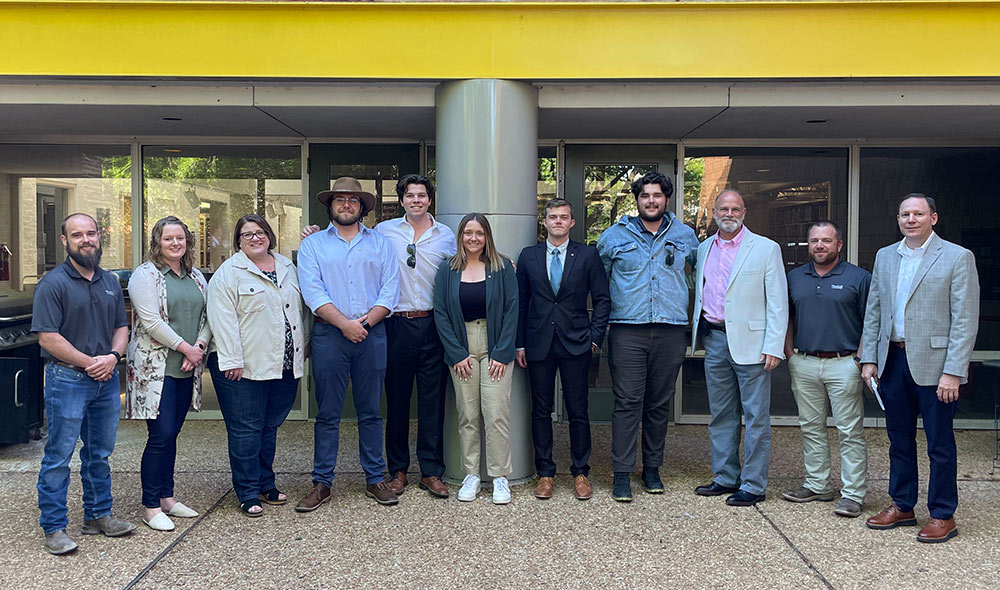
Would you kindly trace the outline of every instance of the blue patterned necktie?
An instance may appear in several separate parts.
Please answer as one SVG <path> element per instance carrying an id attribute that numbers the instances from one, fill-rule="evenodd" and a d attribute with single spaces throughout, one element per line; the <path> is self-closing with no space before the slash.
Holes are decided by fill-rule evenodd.
<path id="1" fill-rule="evenodd" d="M 562 271 L 562 265 L 558 249 L 554 249 L 552 253 L 553 257 L 550 268 L 550 281 L 553 291 L 557 294 L 561 283 Z"/>

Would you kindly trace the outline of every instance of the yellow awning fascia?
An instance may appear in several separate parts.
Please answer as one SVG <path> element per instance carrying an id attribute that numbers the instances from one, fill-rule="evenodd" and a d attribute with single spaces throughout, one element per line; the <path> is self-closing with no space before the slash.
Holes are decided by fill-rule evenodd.
<path id="1" fill-rule="evenodd" d="M 67 1 L 31 2 L 0 0 L 0 76 L 59 77 L 368 80 L 433 80 L 479 78 L 546 80 L 585 80 L 905 78 L 1000 77 L 1000 1 L 786 2 L 594 2 L 414 3 Z"/>

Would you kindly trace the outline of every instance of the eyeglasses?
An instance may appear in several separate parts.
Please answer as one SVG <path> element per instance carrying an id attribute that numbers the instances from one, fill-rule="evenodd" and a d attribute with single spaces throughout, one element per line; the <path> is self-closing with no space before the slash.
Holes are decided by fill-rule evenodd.
<path id="1" fill-rule="evenodd" d="M 341 206 L 345 204 L 349 204 L 353 206 L 360 204 L 360 199 L 356 197 L 346 197 L 340 196 L 332 199 L 333 202 L 339 206 Z"/>
<path id="2" fill-rule="evenodd" d="M 262 241 L 267 237 L 267 233 L 262 230 L 260 230 L 253 232 L 243 232 L 239 235 L 243 240 L 250 241 L 256 239 Z"/>
<path id="3" fill-rule="evenodd" d="M 666 251 L 665 262 L 666 267 L 672 267 L 675 261 L 675 252 L 674 248 L 671 244 Z"/>
<path id="4" fill-rule="evenodd" d="M 409 244 L 406 248 L 406 252 L 409 256 L 405 263 L 411 268 L 415 268 L 416 264 L 416 257 L 415 259 L 416 251 L 416 244 Z"/>

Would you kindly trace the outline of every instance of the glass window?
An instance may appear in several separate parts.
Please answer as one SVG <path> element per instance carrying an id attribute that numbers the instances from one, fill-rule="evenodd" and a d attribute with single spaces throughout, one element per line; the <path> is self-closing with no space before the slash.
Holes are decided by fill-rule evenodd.
<path id="1" fill-rule="evenodd" d="M 688 148 L 684 164 L 684 222 L 694 228 L 700 241 L 714 235 L 716 228 L 712 214 L 715 197 L 724 190 L 737 190 L 743 197 L 747 208 L 745 223 L 751 231 L 771 238 L 780 245 L 785 266 L 789 270 L 808 261 L 806 240 L 809 223 L 821 219 L 833 219 L 847 232 L 847 181 L 848 153 L 846 149 L 800 148 Z M 709 415 L 702 357 L 688 357 L 683 370 L 683 413 L 689 415 Z M 771 414 L 777 416 L 797 416 L 786 363 L 782 363 L 772 374 Z"/>
<path id="2" fill-rule="evenodd" d="M 896 219 L 898 198 L 911 192 L 922 192 L 935 198 L 939 219 L 935 230 L 942 238 L 964 246 L 975 253 L 981 289 L 979 330 L 975 350 L 982 352 L 1000 350 L 1000 257 L 993 248 L 1000 226 L 1000 219 L 980 209 L 980 204 L 993 199 L 992 171 L 1000 158 L 1000 147 L 975 148 L 862 148 L 861 153 L 860 187 L 859 265 L 871 271 L 877 249 L 902 239 Z M 976 361 L 970 368 L 970 382 L 962 388 L 957 418 L 993 418 L 997 370 Z"/>
<path id="3" fill-rule="evenodd" d="M 65 260 L 65 249 L 61 242 L 61 222 L 69 213 L 84 212 L 95 218 L 101 231 L 102 267 L 108 269 L 131 269 L 133 265 L 131 246 L 131 162 L 129 146 L 45 145 L 0 145 L 0 208 L 5 212 L 0 218 L 0 294 L 10 296 L 25 292 L 30 295 L 39 277 Z"/>
<path id="4" fill-rule="evenodd" d="M 302 221 L 301 149 L 295 146 L 147 146 L 143 148 L 144 196 L 144 225 L 143 248 L 147 248 L 149 231 L 154 223 L 164 216 L 173 215 L 183 220 L 195 234 L 198 250 L 198 263 L 202 270 L 212 272 L 233 253 L 233 233 L 236 221 L 245 214 L 256 213 L 262 215 L 271 225 L 277 239 L 275 250 L 291 259 L 299 244 Z"/>
<path id="5" fill-rule="evenodd" d="M 277 238 L 274 250 L 292 259 L 299 245 L 302 219 L 301 149 L 296 146 L 144 146 L 143 151 L 144 191 L 143 250 L 148 247 L 149 232 L 157 220 L 172 214 L 184 221 L 195 235 L 199 268 L 209 276 L 234 253 L 233 238 L 236 221 L 245 214 L 255 213 L 263 216 L 271 226 Z M 203 379 L 203 410 L 218 411 L 219 407 L 211 377 L 206 368 Z M 301 391 L 292 409 L 301 408 Z"/>
<path id="6" fill-rule="evenodd" d="M 557 197 L 557 179 L 558 175 L 557 156 L 557 148 L 553 146 L 539 146 L 538 151 L 537 200 L 538 218 L 538 241 L 540 242 L 545 239 L 545 233 L 541 221 L 544 211 L 545 204 L 550 200 Z"/>
<path id="7" fill-rule="evenodd" d="M 636 200 L 631 191 L 631 185 L 637 179 L 650 172 L 656 171 L 656 164 L 584 164 L 584 197 L 586 205 L 586 243 L 595 244 L 603 232 L 625 215 L 637 215 Z"/>
<path id="8" fill-rule="evenodd" d="M 373 227 L 382 221 L 398 217 L 403 214 L 395 188 L 397 182 L 400 177 L 399 166 L 394 164 L 331 164 L 330 169 L 330 189 L 336 179 L 345 176 L 353 177 L 359 180 L 363 190 L 373 194 L 376 199 L 376 207 L 361 220 L 368 227 Z"/>

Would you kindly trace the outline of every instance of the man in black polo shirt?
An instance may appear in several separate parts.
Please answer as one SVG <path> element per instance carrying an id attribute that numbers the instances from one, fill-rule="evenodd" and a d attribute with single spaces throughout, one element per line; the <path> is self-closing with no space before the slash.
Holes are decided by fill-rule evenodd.
<path id="1" fill-rule="evenodd" d="M 832 501 L 836 495 L 829 482 L 831 468 L 826 422 L 830 408 L 839 434 L 841 458 L 842 496 L 834 511 L 838 516 L 859 517 L 866 492 L 867 454 L 863 431 L 863 404 L 860 371 L 855 359 L 859 349 L 871 275 L 867 271 L 839 258 L 843 244 L 841 230 L 834 222 L 825 220 L 813 223 L 808 232 L 808 251 L 811 261 L 789 272 L 790 317 L 785 346 L 785 355 L 789 360 L 792 388 L 799 411 L 806 476 L 802 486 L 782 493 L 783 497 L 792 502 Z"/>
<path id="2" fill-rule="evenodd" d="M 45 534 L 45 547 L 52 554 L 65 554 L 78 547 L 67 534 L 67 492 L 70 476 L 69 464 L 78 439 L 82 437 L 83 443 L 80 453 L 83 490 L 84 522 L 81 532 L 86 535 L 122 536 L 133 531 L 135 526 L 111 516 L 112 499 L 109 459 L 114 447 L 121 404 L 117 364 L 127 347 L 128 329 L 123 294 L 117 277 L 98 267 L 102 252 L 99 231 L 95 220 L 87 214 L 75 213 L 63 220 L 61 238 L 67 253 L 66 261 L 41 278 L 34 292 L 32 331 L 38 333 L 43 356 L 46 360 L 44 393 L 48 435 L 37 483 L 41 525 Z"/>

